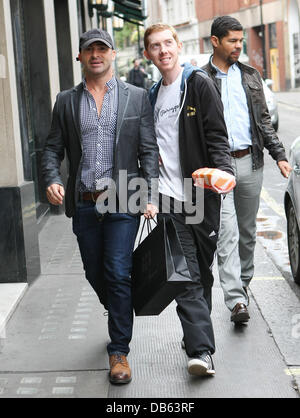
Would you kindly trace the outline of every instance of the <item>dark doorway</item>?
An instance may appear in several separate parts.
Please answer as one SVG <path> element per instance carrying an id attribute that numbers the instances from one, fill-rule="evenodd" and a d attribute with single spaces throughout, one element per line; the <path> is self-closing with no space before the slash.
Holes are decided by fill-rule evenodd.
<path id="1" fill-rule="evenodd" d="M 73 69 L 72 61 L 76 59 L 72 56 L 71 39 L 70 30 L 69 13 L 68 0 L 54 0 L 56 26 L 57 42 L 58 59 L 59 65 L 60 87 L 61 91 L 66 90 L 74 86 Z"/>
<path id="2" fill-rule="evenodd" d="M 16 68 L 16 76 L 20 122 L 24 169 L 24 177 L 26 181 L 33 181 L 35 185 L 35 197 L 36 201 L 37 217 L 39 217 L 48 210 L 43 182 L 41 172 L 41 155 L 45 140 L 50 128 L 51 120 L 51 105 L 48 61 L 45 26 L 44 7 L 43 3 L 39 0 L 10 0 L 14 43 L 14 48 Z"/>

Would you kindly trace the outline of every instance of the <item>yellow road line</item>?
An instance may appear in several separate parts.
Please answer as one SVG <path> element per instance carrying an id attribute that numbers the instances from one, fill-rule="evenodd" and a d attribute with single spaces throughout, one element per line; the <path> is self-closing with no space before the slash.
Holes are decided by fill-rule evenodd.
<path id="1" fill-rule="evenodd" d="M 300 376 L 300 367 L 296 367 L 298 368 L 291 368 L 285 369 L 285 373 L 289 376 Z"/>
<path id="2" fill-rule="evenodd" d="M 285 213 L 283 205 L 278 204 L 270 195 L 264 187 L 262 189 L 261 196 L 262 198 L 269 207 L 276 213 L 280 216 L 284 218 L 285 218 Z"/>
<path id="3" fill-rule="evenodd" d="M 261 277 L 253 277 L 252 281 L 284 281 L 285 279 L 284 277 L 280 276 L 271 276 L 267 277 L 263 276 Z"/>

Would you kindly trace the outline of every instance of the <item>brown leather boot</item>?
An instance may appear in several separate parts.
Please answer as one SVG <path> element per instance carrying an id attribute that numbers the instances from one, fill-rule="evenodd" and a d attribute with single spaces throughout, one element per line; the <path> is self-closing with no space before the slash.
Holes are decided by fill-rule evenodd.
<path id="1" fill-rule="evenodd" d="M 111 355 L 109 358 L 110 369 L 109 378 L 111 383 L 116 384 L 125 384 L 129 383 L 132 379 L 131 375 L 131 371 L 127 360 L 125 355 Z"/>
<path id="2" fill-rule="evenodd" d="M 232 321 L 235 323 L 244 323 L 249 321 L 250 317 L 248 310 L 245 304 L 241 303 L 237 303 L 232 311 L 231 317 L 231 321 Z"/>

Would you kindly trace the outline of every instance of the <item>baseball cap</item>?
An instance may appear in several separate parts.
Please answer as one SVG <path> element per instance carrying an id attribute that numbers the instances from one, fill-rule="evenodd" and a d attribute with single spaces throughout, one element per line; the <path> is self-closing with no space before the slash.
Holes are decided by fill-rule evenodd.
<path id="1" fill-rule="evenodd" d="M 101 42 L 108 46 L 109 48 L 114 49 L 114 47 L 112 39 L 108 32 L 105 31 L 100 29 L 92 29 L 82 34 L 80 38 L 79 46 L 79 50 L 87 48 L 89 45 L 95 42 Z"/>

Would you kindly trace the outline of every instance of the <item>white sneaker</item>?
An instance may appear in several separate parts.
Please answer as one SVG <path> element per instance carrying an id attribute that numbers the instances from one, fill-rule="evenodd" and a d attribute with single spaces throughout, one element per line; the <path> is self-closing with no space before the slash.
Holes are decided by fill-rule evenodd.
<path id="1" fill-rule="evenodd" d="M 207 351 L 200 354 L 199 357 L 191 359 L 188 363 L 188 370 L 189 374 L 197 376 L 199 376 L 214 375 L 215 373 L 214 367 L 211 355 L 209 351 Z"/>

